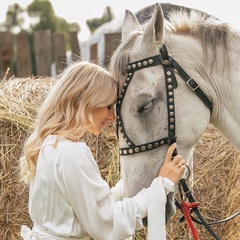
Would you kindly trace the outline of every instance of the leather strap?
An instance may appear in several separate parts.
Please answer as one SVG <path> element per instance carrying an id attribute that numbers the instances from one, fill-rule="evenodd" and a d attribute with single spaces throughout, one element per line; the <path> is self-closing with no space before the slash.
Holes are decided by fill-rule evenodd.
<path id="1" fill-rule="evenodd" d="M 178 73 L 186 83 L 192 91 L 194 91 L 196 95 L 200 98 L 205 105 L 209 108 L 210 112 L 212 112 L 212 103 L 209 99 L 201 89 L 197 83 L 196 83 L 194 79 L 189 76 L 175 60 L 174 60 L 170 55 L 169 60 L 172 64 L 172 65 L 178 72 Z"/>

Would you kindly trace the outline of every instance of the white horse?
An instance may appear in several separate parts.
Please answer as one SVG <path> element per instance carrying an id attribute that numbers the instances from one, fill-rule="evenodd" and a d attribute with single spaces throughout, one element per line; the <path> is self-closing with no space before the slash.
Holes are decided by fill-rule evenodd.
<path id="1" fill-rule="evenodd" d="M 118 117 L 117 123 L 118 127 L 121 166 L 122 176 L 127 195 L 131 197 L 144 188 L 149 186 L 163 162 L 170 141 L 176 140 L 178 153 L 182 154 L 186 160 L 190 158 L 194 146 L 200 138 L 210 123 L 224 135 L 240 150 L 240 72 L 239 67 L 240 54 L 240 33 L 228 25 L 215 18 L 196 11 L 176 11 L 169 15 L 169 21 L 164 20 L 161 6 L 157 2 L 151 18 L 146 24 L 141 25 L 134 14 L 126 10 L 122 26 L 122 41 L 111 58 L 110 69 L 119 82 Z M 175 213 L 174 207 L 167 210 L 168 217 Z M 202 90 L 203 99 L 196 95 Z M 163 46 L 165 45 L 170 56 L 169 58 Z M 178 63 L 182 70 L 177 67 Z M 166 73 L 165 78 L 164 65 Z"/>

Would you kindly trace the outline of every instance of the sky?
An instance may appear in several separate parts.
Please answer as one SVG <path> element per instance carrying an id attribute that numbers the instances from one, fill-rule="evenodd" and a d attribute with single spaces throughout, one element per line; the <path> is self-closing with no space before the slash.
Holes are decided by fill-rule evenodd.
<path id="1" fill-rule="evenodd" d="M 104 10 L 107 6 L 111 7 L 115 16 L 119 16 L 124 15 L 125 9 L 132 11 L 133 13 L 146 6 L 151 5 L 156 3 L 158 1 L 148 0 L 80 0 L 51 0 L 54 10 L 56 15 L 65 19 L 68 23 L 74 22 L 78 23 L 81 27 L 81 31 L 78 37 L 83 41 L 89 39 L 90 33 L 86 25 L 86 20 L 102 16 Z M 230 24 L 235 28 L 240 30 L 240 17 L 238 5 L 238 0 L 169 0 L 167 1 L 162 1 L 159 3 L 170 3 L 184 6 L 198 9 L 206 12 L 213 15 L 222 20 Z M 13 5 L 14 3 L 18 3 L 21 7 L 26 8 L 33 0 L 0 0 L 0 23 L 4 22 L 6 13 L 9 5 Z"/>

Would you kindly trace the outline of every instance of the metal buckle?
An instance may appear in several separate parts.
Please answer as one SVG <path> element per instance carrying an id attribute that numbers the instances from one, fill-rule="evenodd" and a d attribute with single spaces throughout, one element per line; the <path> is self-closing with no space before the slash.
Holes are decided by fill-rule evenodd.
<path id="1" fill-rule="evenodd" d="M 186 83 L 191 89 L 193 91 L 197 91 L 195 90 L 199 88 L 198 84 L 193 80 L 195 79 L 190 78 Z M 196 85 L 196 86 L 194 89 L 189 82 L 192 80 Z"/>

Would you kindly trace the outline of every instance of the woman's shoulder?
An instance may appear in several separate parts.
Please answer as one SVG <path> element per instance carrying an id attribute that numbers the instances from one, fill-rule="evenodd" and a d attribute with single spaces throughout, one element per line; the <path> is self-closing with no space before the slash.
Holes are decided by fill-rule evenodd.
<path id="1" fill-rule="evenodd" d="M 94 162 L 94 158 L 90 149 L 85 142 L 74 142 L 67 139 L 60 139 L 54 151 L 55 153 L 55 157 L 56 163 L 58 168 L 67 170 L 67 169 L 75 167 L 78 169 L 80 168 L 82 169 L 86 168 Z"/>
<path id="2" fill-rule="evenodd" d="M 56 135 L 49 135 L 44 141 L 42 147 L 44 148 L 47 146 L 51 146 L 53 150 L 56 154 L 58 153 L 65 157 L 68 156 L 78 155 L 78 156 L 87 154 L 88 155 L 92 155 L 90 148 L 89 148 L 85 142 L 81 141 L 75 142 L 68 139 L 64 137 L 60 137 L 58 140 Z M 57 145 L 56 143 L 57 141 Z"/>
<path id="3" fill-rule="evenodd" d="M 74 142 L 69 140 L 65 138 L 66 139 L 61 139 L 58 143 L 57 148 L 64 150 L 65 150 L 69 153 L 70 152 L 74 153 L 77 152 L 75 153 L 84 152 L 90 152 L 90 149 L 85 142 L 80 141 L 78 142 Z"/>

